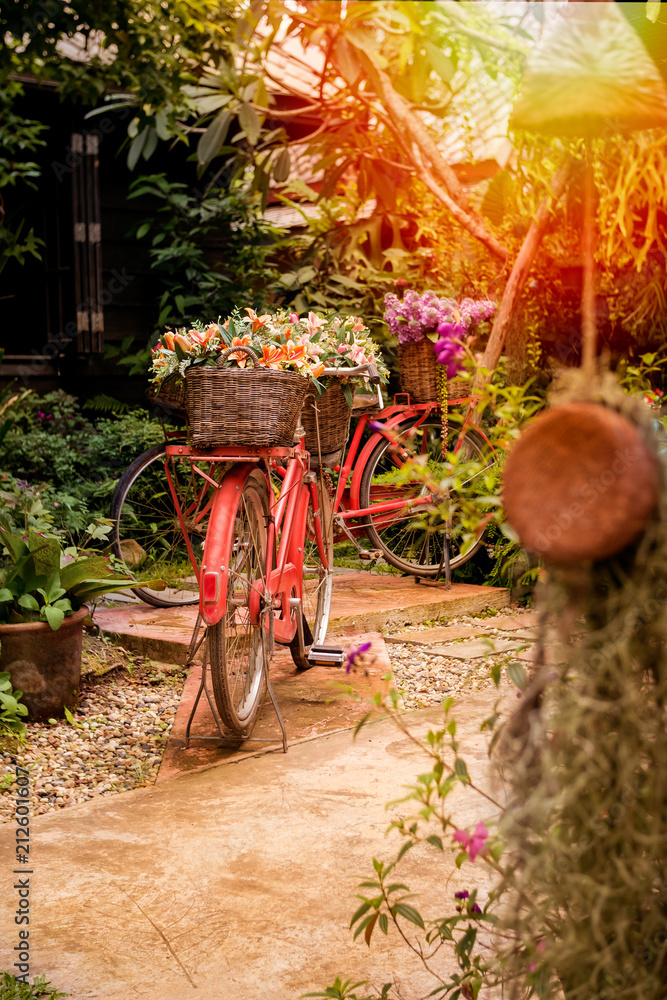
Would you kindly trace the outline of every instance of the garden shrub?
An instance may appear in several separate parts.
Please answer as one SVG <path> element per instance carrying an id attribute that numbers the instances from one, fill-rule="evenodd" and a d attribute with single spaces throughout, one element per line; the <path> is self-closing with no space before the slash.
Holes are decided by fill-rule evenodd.
<path id="1" fill-rule="evenodd" d="M 87 527 L 93 517 L 107 517 L 114 487 L 125 468 L 143 451 L 164 440 L 162 425 L 145 410 L 138 410 L 93 421 L 83 414 L 76 398 L 59 390 L 40 397 L 31 392 L 10 410 L 12 425 L 0 444 L 0 488 L 6 493 L 4 506 L 14 509 L 18 498 L 22 496 L 21 510 L 25 507 L 26 496 L 49 511 L 52 527 L 68 532 L 74 539 Z M 36 506 L 34 517 L 44 516 Z"/>

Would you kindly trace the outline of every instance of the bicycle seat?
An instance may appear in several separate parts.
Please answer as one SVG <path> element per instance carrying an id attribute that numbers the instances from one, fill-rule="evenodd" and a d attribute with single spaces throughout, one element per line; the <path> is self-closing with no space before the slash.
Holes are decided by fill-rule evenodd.
<path id="1" fill-rule="evenodd" d="M 380 409 L 379 403 L 376 395 L 373 396 L 361 394 L 354 394 L 353 401 L 352 412 L 353 416 L 360 416 L 365 413 L 378 413 Z"/>

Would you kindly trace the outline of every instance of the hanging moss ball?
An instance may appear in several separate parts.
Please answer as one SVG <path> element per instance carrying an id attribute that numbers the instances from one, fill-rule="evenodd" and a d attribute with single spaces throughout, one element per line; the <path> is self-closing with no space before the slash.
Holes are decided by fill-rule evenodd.
<path id="1" fill-rule="evenodd" d="M 630 422 L 614 410 L 594 403 L 568 403 L 554 408 L 539 416 L 523 434 L 510 453 L 504 474 L 503 499 L 508 521 L 526 548 L 554 563 L 570 564 L 610 557 L 641 536 L 657 503 L 660 484 L 659 463 Z"/>

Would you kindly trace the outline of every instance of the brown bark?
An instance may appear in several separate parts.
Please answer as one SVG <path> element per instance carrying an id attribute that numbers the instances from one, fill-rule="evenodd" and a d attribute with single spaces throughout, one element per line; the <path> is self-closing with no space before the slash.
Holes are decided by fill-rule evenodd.
<path id="1" fill-rule="evenodd" d="M 564 192 L 571 174 L 574 160 L 568 154 L 554 176 L 551 188 L 551 194 L 544 198 L 530 227 L 515 261 L 500 302 L 486 349 L 482 358 L 481 367 L 493 371 L 496 367 L 500 358 L 508 331 L 531 267 L 534 261 L 549 220 L 550 213 Z M 475 381 L 475 386 L 481 386 L 484 380 L 482 375 L 478 375 Z"/>
<path id="2" fill-rule="evenodd" d="M 445 161 L 436 144 L 409 105 L 394 89 L 387 74 L 367 60 L 365 60 L 379 99 L 384 106 L 387 113 L 413 148 L 412 159 L 427 187 L 455 218 L 457 222 L 501 260 L 505 261 L 509 255 L 506 247 L 489 230 L 485 221 L 470 205 L 468 198 L 453 170 Z"/>
<path id="3" fill-rule="evenodd" d="M 584 217 L 582 239 L 582 246 L 584 265 L 582 301 L 582 367 L 589 379 L 593 376 L 595 369 L 596 343 L 595 263 L 594 253 L 595 247 L 595 184 L 592 164 L 588 162 L 584 175 Z"/>

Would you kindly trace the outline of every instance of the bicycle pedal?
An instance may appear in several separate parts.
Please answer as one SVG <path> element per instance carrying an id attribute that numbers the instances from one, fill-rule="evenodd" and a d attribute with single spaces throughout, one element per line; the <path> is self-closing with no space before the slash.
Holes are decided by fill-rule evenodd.
<path id="1" fill-rule="evenodd" d="M 380 550 L 377 549 L 373 550 L 359 550 L 359 559 L 366 561 L 371 561 L 378 560 L 382 554 Z"/>
<path id="2" fill-rule="evenodd" d="M 312 645 L 307 656 L 308 661 L 311 666 L 319 665 L 323 666 L 342 667 L 345 658 L 343 647 L 322 645 Z"/>

